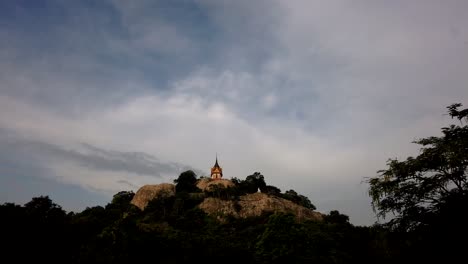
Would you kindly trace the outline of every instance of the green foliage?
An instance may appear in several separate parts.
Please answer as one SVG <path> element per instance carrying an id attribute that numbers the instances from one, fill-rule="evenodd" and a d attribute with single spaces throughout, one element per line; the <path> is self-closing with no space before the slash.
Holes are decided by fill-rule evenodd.
<path id="1" fill-rule="evenodd" d="M 0 207 L 0 232 L 4 242 L 2 248 L 3 257 L 7 259 L 5 254 L 10 254 L 21 251 L 22 253 L 14 256 L 15 261 L 22 262 L 29 261 L 28 257 L 32 256 L 36 259 L 42 259 L 46 258 L 53 262 L 58 261 L 65 256 L 69 256 L 71 253 L 70 249 L 62 242 L 66 240 L 70 230 L 68 224 L 69 218 L 59 205 L 55 204 L 47 195 L 34 198 L 23 206 L 19 206 L 12 204 L 5 204 Z M 50 249 L 57 250 L 53 255 Z"/>
<path id="2" fill-rule="evenodd" d="M 112 200 L 110 204 L 119 205 L 125 206 L 129 204 L 133 198 L 135 194 L 133 191 L 121 191 L 114 195 Z"/>
<path id="3" fill-rule="evenodd" d="M 279 196 L 281 194 L 281 190 L 280 189 L 276 187 L 271 185 L 268 185 L 264 187 L 262 191 L 264 193 L 271 195 Z"/>
<path id="4" fill-rule="evenodd" d="M 254 174 L 247 176 L 245 180 L 241 180 L 237 178 L 233 178 L 230 180 L 234 183 L 234 187 L 224 188 L 217 188 L 211 191 L 204 191 L 210 197 L 214 197 L 222 199 L 234 199 L 239 196 L 257 192 L 260 190 L 263 193 L 283 198 L 291 201 L 297 204 L 305 207 L 312 210 L 316 210 L 316 207 L 311 202 L 308 197 L 299 194 L 293 190 L 289 190 L 282 194 L 280 189 L 274 186 L 266 184 L 264 177 L 260 172 L 255 172 Z"/>
<path id="5" fill-rule="evenodd" d="M 60 221 L 64 216 L 65 218 L 65 213 L 60 206 L 52 202 L 52 200 L 47 196 L 34 197 L 30 202 L 26 203 L 24 207 L 25 207 L 26 213 L 29 217 L 36 218 L 36 220 L 45 221 L 50 221 L 50 219 Z"/>
<path id="6" fill-rule="evenodd" d="M 187 170 L 189 171 L 182 172 L 176 180 L 174 180 L 174 183 L 176 183 L 176 192 L 185 192 L 190 193 L 194 192 L 198 192 L 202 191 L 196 186 L 197 179 L 197 175 L 191 170 Z"/>
<path id="7" fill-rule="evenodd" d="M 451 207 L 455 204 L 460 207 L 465 206 L 468 194 L 467 168 L 468 164 L 468 125 L 452 125 L 442 128 L 442 136 L 425 138 L 414 141 L 421 146 L 420 154 L 416 157 L 409 157 L 405 160 L 390 159 L 387 163 L 388 168 L 379 172 L 379 176 L 368 180 L 370 186 L 369 191 L 374 209 L 378 212 L 378 216 L 384 217 L 391 212 L 396 216 L 388 223 L 393 227 L 408 230 L 413 230 L 420 227 L 430 226 L 437 222 L 440 215 L 445 209 Z M 460 120 L 468 118 L 468 109 L 458 110 L 461 104 L 455 104 L 448 107 L 450 116 Z"/>
<path id="8" fill-rule="evenodd" d="M 248 188 L 249 188 L 249 192 L 252 193 L 257 192 L 259 189 L 260 191 L 266 187 L 266 182 L 265 184 L 264 176 L 259 172 L 255 172 L 254 174 L 247 176 L 245 182 Z"/>
<path id="9" fill-rule="evenodd" d="M 405 160 L 390 159 L 387 163 L 388 168 L 379 172 L 379 176 L 368 180 L 370 186 L 369 191 L 374 209 L 379 217 L 384 217 L 391 213 L 393 218 L 385 226 L 390 227 L 406 244 L 400 250 L 409 262 L 454 262 L 465 257 L 464 251 L 468 246 L 464 239 L 459 238 L 468 236 L 468 229 L 466 225 L 468 217 L 464 210 L 468 204 L 468 181 L 467 177 L 468 155 L 468 109 L 459 110 L 462 104 L 454 104 L 446 108 L 450 116 L 459 120 L 461 125 L 453 124 L 447 127 L 443 127 L 441 136 L 424 138 L 415 141 L 421 148 L 419 155 L 415 157 L 409 157 Z"/>
<path id="10" fill-rule="evenodd" d="M 114 196 L 111 203 L 103 207 L 99 206 L 88 208 L 77 214 L 67 214 L 47 197 L 35 198 L 24 207 L 9 203 L 0 205 L 0 225 L 3 238 L 9 242 L 3 257 L 13 256 L 18 260 L 26 261 L 29 255 L 13 254 L 15 248 L 34 254 L 34 261 L 65 260 L 69 263 L 127 263 L 131 262 L 186 263 L 307 263 L 384 263 L 388 258 L 395 263 L 401 259 L 388 257 L 389 252 L 396 255 L 386 230 L 363 228 L 356 228 L 347 222 L 331 220 L 327 218 L 325 222 L 297 222 L 292 215 L 266 213 L 256 217 L 241 219 L 231 218 L 224 222 L 220 222 L 195 206 L 204 198 L 201 194 L 181 192 L 171 197 L 161 197 L 150 202 L 144 211 L 136 210 L 127 206 L 132 196 L 132 192 L 120 192 Z M 331 216 L 343 216 L 332 212 Z"/>
<path id="11" fill-rule="evenodd" d="M 106 209 L 109 213 L 113 215 L 113 218 L 119 218 L 119 217 L 127 215 L 129 212 L 138 210 L 135 206 L 130 203 L 133 198 L 135 194 L 133 191 L 121 191 L 113 196 L 113 198 L 110 204 L 106 205 Z"/>
<path id="12" fill-rule="evenodd" d="M 294 216 L 279 214 L 270 216 L 265 230 L 259 239 L 256 245 L 256 252 L 257 256 L 262 262 L 269 263 L 274 263 L 294 262 L 295 257 L 299 256 L 298 252 L 301 248 L 305 239 L 304 233 L 300 225 L 295 222 Z"/>
<path id="13" fill-rule="evenodd" d="M 337 210 L 332 210 L 329 214 L 324 216 L 324 220 L 329 223 L 338 224 L 349 224 L 349 216 L 342 214 Z"/>
<path id="14" fill-rule="evenodd" d="M 240 195 L 243 195 L 251 193 L 255 193 L 259 191 L 260 190 L 264 190 L 266 186 L 265 179 L 264 181 L 264 176 L 259 172 L 255 172 L 254 174 L 247 176 L 245 180 L 240 180 L 236 178 L 231 179 L 231 181 L 235 184 L 236 188 L 236 192 Z"/>
<path id="15" fill-rule="evenodd" d="M 372 260 L 361 255 L 363 252 L 367 252 L 367 246 L 363 243 L 360 244 L 360 251 L 356 251 L 356 247 L 355 243 L 360 240 L 360 236 L 356 235 L 357 229 L 350 225 L 339 225 L 310 221 L 302 223 L 296 221 L 294 215 L 282 214 L 273 214 L 269 218 L 264 231 L 257 241 L 256 246 L 256 255 L 258 262 L 263 263 L 352 263 L 356 262 L 360 263 Z"/>
<path id="16" fill-rule="evenodd" d="M 303 206 L 312 210 L 316 210 L 316 209 L 315 205 L 312 204 L 308 197 L 299 194 L 293 190 L 289 190 L 284 193 L 285 194 L 280 195 L 280 197 L 291 201 L 299 205 Z"/>

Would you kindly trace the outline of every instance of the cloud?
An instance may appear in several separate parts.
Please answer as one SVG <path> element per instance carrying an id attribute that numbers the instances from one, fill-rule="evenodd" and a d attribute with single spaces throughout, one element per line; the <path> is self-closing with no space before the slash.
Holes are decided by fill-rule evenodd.
<path id="1" fill-rule="evenodd" d="M 192 170 L 201 175 L 203 173 L 191 167 L 173 162 L 166 162 L 159 160 L 153 156 L 142 152 L 124 152 L 112 150 L 105 150 L 85 143 L 79 144 L 73 148 L 68 148 L 50 143 L 25 139 L 3 130 L 1 144 L 2 150 L 0 154 L 5 168 L 16 166 L 16 170 L 23 168 L 26 174 L 34 171 L 34 175 L 41 171 L 40 176 L 45 178 L 54 179 L 64 183 L 72 183 L 92 191 L 102 191 L 108 194 L 118 191 L 129 186 L 135 191 L 139 186 L 163 180 L 169 180 L 174 178 L 182 172 L 188 170 Z"/>

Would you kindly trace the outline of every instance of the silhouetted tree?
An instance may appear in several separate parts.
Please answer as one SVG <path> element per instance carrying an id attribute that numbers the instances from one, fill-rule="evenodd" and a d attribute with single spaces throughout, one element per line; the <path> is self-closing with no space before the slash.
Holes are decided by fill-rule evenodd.
<path id="1" fill-rule="evenodd" d="M 30 202 L 26 203 L 24 207 L 25 207 L 26 213 L 30 216 L 42 221 L 49 221 L 53 219 L 59 218 L 63 218 L 66 214 L 65 213 L 60 206 L 52 202 L 52 200 L 47 196 L 41 196 L 39 197 L 34 197 Z"/>
<path id="2" fill-rule="evenodd" d="M 202 191 L 196 186 L 197 179 L 197 175 L 191 170 L 187 170 L 189 171 L 182 172 L 176 180 L 174 180 L 174 183 L 176 183 L 176 192 L 198 192 Z"/>
<path id="3" fill-rule="evenodd" d="M 120 205 L 126 205 L 130 204 L 130 203 L 133 198 L 135 194 L 133 191 L 121 191 L 119 192 L 113 196 L 113 198 L 111 202 L 111 204 Z"/>
<path id="4" fill-rule="evenodd" d="M 388 168 L 379 172 L 379 176 L 368 180 L 370 186 L 369 191 L 374 209 L 379 217 L 384 217 L 391 212 L 393 218 L 386 224 L 399 232 L 411 231 L 404 235 L 408 247 L 405 253 L 409 261 L 419 262 L 436 261 L 452 262 L 464 257 L 464 251 L 468 246 L 464 239 L 460 240 L 459 237 L 468 237 L 468 229 L 465 225 L 468 221 L 468 215 L 463 208 L 468 206 L 468 181 L 467 177 L 468 159 L 468 125 L 462 123 L 468 121 L 468 109 L 458 110 L 461 104 L 454 104 L 447 107 L 450 117 L 460 119 L 460 125 L 452 125 L 442 128 L 442 135 L 437 137 L 430 137 L 417 140 L 413 143 L 421 145 L 420 155 L 413 157 L 409 157 L 405 160 L 390 159 L 387 163 Z"/>
<path id="5" fill-rule="evenodd" d="M 261 191 L 263 192 L 261 193 L 265 193 L 267 194 L 279 196 L 281 194 L 281 190 L 278 188 L 274 186 L 270 185 L 266 185 Z"/>
<path id="6" fill-rule="evenodd" d="M 241 185 L 243 189 L 247 193 L 254 193 L 258 191 L 259 190 L 263 190 L 266 186 L 265 179 L 264 181 L 264 176 L 259 172 L 255 172 L 255 173 L 246 177 L 245 181 L 241 182 Z"/>
<path id="7" fill-rule="evenodd" d="M 455 203 L 466 206 L 468 191 L 467 171 L 468 161 L 468 125 L 463 126 L 453 125 L 442 128 L 442 136 L 419 139 L 413 142 L 422 146 L 420 153 L 417 157 L 409 157 L 405 160 L 390 159 L 387 163 L 388 169 L 378 171 L 380 176 L 367 180 L 370 185 L 369 191 L 374 209 L 378 212 L 378 216 L 384 217 L 389 213 L 394 213 L 394 218 L 388 223 L 393 227 L 397 227 L 410 230 L 422 225 L 431 225 L 443 208 L 447 208 L 447 203 Z M 455 104 L 448 107 L 450 116 L 461 120 L 468 117 L 467 109 L 459 111 L 460 104 Z"/>
<path id="8" fill-rule="evenodd" d="M 337 210 L 331 210 L 329 214 L 324 216 L 324 220 L 327 222 L 337 224 L 348 224 L 349 222 L 349 216 L 342 214 Z"/>
<path id="9" fill-rule="evenodd" d="M 315 205 L 312 204 L 308 197 L 298 194 L 296 191 L 292 190 L 288 190 L 280 197 L 282 197 L 293 202 L 297 204 L 305 207 L 312 210 L 316 210 L 316 209 Z"/>
<path id="10" fill-rule="evenodd" d="M 114 195 L 112 201 L 107 205 L 106 206 L 106 210 L 108 210 L 110 214 L 114 214 L 117 218 L 126 214 L 131 210 L 136 211 L 138 210 L 135 206 L 130 203 L 133 198 L 135 194 L 133 191 L 121 191 Z"/>

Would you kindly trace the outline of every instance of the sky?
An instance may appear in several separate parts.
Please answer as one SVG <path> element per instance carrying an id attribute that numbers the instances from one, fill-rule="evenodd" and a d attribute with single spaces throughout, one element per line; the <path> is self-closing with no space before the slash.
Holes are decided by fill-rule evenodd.
<path id="1" fill-rule="evenodd" d="M 308 196 L 319 212 L 339 211 L 350 216 L 350 221 L 357 225 L 369 225 L 377 221 L 371 207 L 366 178 L 378 176 L 377 171 L 385 168 L 388 158 L 402 159 L 418 153 L 418 146 L 411 143 L 414 139 L 440 134 L 440 128 L 453 122 L 445 113 L 445 107 L 456 102 L 468 104 L 468 2 L 428 0 L 403 1 L 221 0 L 127 1 L 123 0 L 79 1 L 0 1 L 0 202 L 24 203 L 39 195 L 47 195 L 66 210 L 79 211 L 87 207 L 109 203 L 113 194 L 123 190 L 136 190 L 143 185 L 171 182 L 183 171 L 192 169 L 199 175 L 208 175 L 217 154 L 225 178 L 244 178 L 254 172 L 262 172 L 267 183 L 285 191 L 291 189 Z"/>

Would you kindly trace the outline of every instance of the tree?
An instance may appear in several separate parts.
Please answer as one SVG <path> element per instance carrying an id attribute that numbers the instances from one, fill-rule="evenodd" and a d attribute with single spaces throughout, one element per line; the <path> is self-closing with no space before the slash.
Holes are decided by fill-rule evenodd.
<path id="1" fill-rule="evenodd" d="M 282 191 L 278 188 L 274 186 L 270 185 L 266 185 L 263 189 L 262 191 L 261 189 L 262 193 L 264 193 L 272 195 L 280 196 L 281 192 Z"/>
<path id="2" fill-rule="evenodd" d="M 312 204 L 308 197 L 307 197 L 303 195 L 299 195 L 300 200 L 299 205 L 300 205 L 307 208 L 312 210 L 316 210 L 316 206 Z"/>
<path id="3" fill-rule="evenodd" d="M 315 205 L 312 204 L 308 197 L 298 194 L 296 191 L 292 190 L 288 190 L 281 196 L 284 198 L 293 202 L 297 204 L 305 207 L 312 210 L 316 210 L 316 209 Z"/>
<path id="4" fill-rule="evenodd" d="M 374 209 L 379 217 L 384 217 L 390 213 L 394 213 L 394 218 L 387 224 L 394 228 L 400 228 L 404 230 L 414 230 L 418 228 L 434 226 L 442 221 L 449 224 L 449 215 L 458 215 L 456 219 L 463 218 L 459 211 L 466 207 L 468 199 L 468 184 L 467 177 L 468 155 L 468 109 L 459 110 L 460 104 L 454 104 L 447 107 L 449 116 L 460 120 L 460 125 L 452 125 L 442 128 L 442 135 L 419 139 L 413 142 L 421 146 L 420 154 L 416 157 L 409 157 L 405 160 L 390 159 L 387 163 L 388 168 L 378 171 L 379 175 L 368 180 L 370 186 L 369 191 Z"/>
<path id="5" fill-rule="evenodd" d="M 128 215 L 128 213 L 132 211 L 137 212 L 139 211 L 131 202 L 135 194 L 133 191 L 121 191 L 114 195 L 112 200 L 111 203 L 107 204 L 105 208 L 108 213 L 108 217 L 109 217 L 117 219 L 121 217 L 121 216 Z"/>
<path id="6" fill-rule="evenodd" d="M 194 192 L 198 192 L 202 191 L 196 186 L 197 179 L 197 175 L 191 170 L 190 170 L 183 172 L 179 175 L 178 179 L 174 180 L 174 183 L 176 183 L 176 192 L 189 192 L 187 193 Z"/>
<path id="7" fill-rule="evenodd" d="M 258 191 L 259 189 L 262 190 L 266 187 L 266 182 L 265 184 L 264 176 L 259 172 L 255 172 L 254 174 L 247 176 L 245 181 L 243 182 L 245 186 L 247 193 L 254 193 Z"/>
<path id="8" fill-rule="evenodd" d="M 55 221 L 60 222 L 65 218 L 66 214 L 64 210 L 59 205 L 55 203 L 47 196 L 41 196 L 39 197 L 35 197 L 29 202 L 24 205 L 24 207 L 28 216 L 42 222 L 46 223 L 51 223 Z"/>
<path id="9" fill-rule="evenodd" d="M 349 216 L 342 214 L 337 210 L 331 210 L 329 214 L 324 216 L 324 220 L 329 223 L 340 224 L 349 224 Z"/>
<path id="10" fill-rule="evenodd" d="M 275 214 L 270 216 L 265 226 L 265 230 L 258 240 L 255 246 L 257 256 L 261 263 L 273 263 L 298 262 L 297 258 L 304 254 L 307 243 L 305 243 L 307 236 L 302 227 L 299 223 L 297 223 L 293 215 L 287 214 Z"/>
<path id="11" fill-rule="evenodd" d="M 25 223 L 9 232 L 14 232 L 13 238 L 5 240 L 15 245 L 13 241 L 19 239 L 20 243 L 17 247 L 20 246 L 23 251 L 28 253 L 22 256 L 18 256 L 23 263 L 21 257 L 34 256 L 35 260 L 39 262 L 46 260 L 53 262 L 63 258 L 71 252 L 70 244 L 63 243 L 69 233 L 69 220 L 65 211 L 59 205 L 55 203 L 47 196 L 33 197 L 32 200 L 24 205 L 25 217 Z M 51 250 L 54 249 L 53 254 Z M 22 221 L 22 219 L 17 220 Z"/>
<path id="12" fill-rule="evenodd" d="M 111 204 L 119 205 L 123 205 L 125 206 L 129 204 L 133 198 L 135 194 L 133 191 L 121 191 L 119 192 L 113 196 L 113 198 L 111 202 Z"/>

